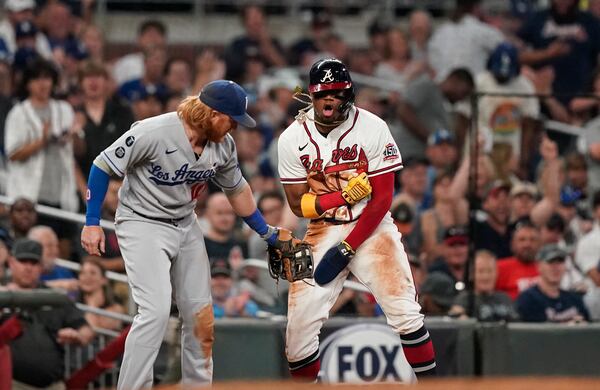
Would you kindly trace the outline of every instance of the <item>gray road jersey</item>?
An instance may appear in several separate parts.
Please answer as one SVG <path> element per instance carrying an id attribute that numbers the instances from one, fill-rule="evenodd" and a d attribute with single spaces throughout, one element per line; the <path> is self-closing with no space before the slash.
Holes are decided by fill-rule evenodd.
<path id="1" fill-rule="evenodd" d="M 228 134 L 222 143 L 208 142 L 199 158 L 197 160 L 180 120 L 175 112 L 171 112 L 134 123 L 130 129 L 99 155 L 116 174 L 125 178 L 119 193 L 120 207 L 125 207 L 149 217 L 160 218 L 181 218 L 193 212 L 196 203 L 195 199 L 209 179 L 223 189 L 234 190 L 245 184 L 237 159 L 237 152 L 233 138 Z"/>

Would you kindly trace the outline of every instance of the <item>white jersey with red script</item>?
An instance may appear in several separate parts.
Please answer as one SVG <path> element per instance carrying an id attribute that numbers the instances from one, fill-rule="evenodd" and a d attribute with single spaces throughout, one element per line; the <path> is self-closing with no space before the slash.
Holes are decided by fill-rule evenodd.
<path id="1" fill-rule="evenodd" d="M 338 296 L 350 272 L 373 293 L 394 331 L 401 335 L 416 331 L 423 326 L 423 317 L 416 299 L 416 290 L 400 234 L 388 212 L 378 224 L 376 228 L 356 250 L 356 254 L 346 268 L 330 283 L 324 286 L 311 285 L 302 281 L 296 281 L 290 285 L 288 297 L 288 319 L 286 331 L 286 355 L 289 362 L 295 364 L 318 357 L 320 330 Z M 337 191 L 343 188 L 351 175 L 367 171 L 369 178 L 400 169 L 403 164 L 396 145 L 385 122 L 366 110 L 353 107 L 347 120 L 324 137 L 318 132 L 313 122 L 295 123 L 289 126 L 279 138 L 279 171 L 283 185 L 308 183 L 311 191 L 320 194 Z M 344 206 L 329 210 L 321 217 L 310 221 L 304 240 L 312 246 L 315 269 L 326 252 L 348 236 L 358 224 L 358 218 L 370 199 L 366 198 L 352 207 Z"/>
<path id="2" fill-rule="evenodd" d="M 349 112 L 348 119 L 325 136 L 316 129 L 314 122 L 308 120 L 301 123 L 296 121 L 287 128 L 279 138 L 278 145 L 279 173 L 282 184 L 291 184 L 308 183 L 310 190 L 318 195 L 342 190 L 352 176 L 365 172 L 371 177 L 402 169 L 402 162 L 400 154 L 387 125 L 383 120 L 368 111 L 354 107 Z M 369 198 L 365 198 L 353 206 L 343 206 L 326 211 L 322 218 L 342 222 L 353 222 L 359 217 Z M 309 118 L 315 116 L 312 108 L 308 113 Z"/>

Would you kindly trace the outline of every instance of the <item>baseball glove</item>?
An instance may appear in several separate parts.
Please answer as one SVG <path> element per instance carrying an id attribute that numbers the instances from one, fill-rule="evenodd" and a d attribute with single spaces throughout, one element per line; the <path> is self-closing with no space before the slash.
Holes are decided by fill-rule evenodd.
<path id="1" fill-rule="evenodd" d="M 342 190 L 342 195 L 344 199 L 348 204 L 353 205 L 361 200 L 371 194 L 372 190 L 369 180 L 366 174 L 364 172 L 359 175 L 351 178 L 346 186 Z"/>
<path id="2" fill-rule="evenodd" d="M 290 231 L 286 229 L 279 229 L 278 238 L 277 242 L 273 245 L 268 245 L 268 254 L 269 256 L 268 265 L 270 276 L 276 280 L 281 278 L 291 282 L 313 277 L 313 265 L 312 250 L 309 244 L 294 237 Z"/>

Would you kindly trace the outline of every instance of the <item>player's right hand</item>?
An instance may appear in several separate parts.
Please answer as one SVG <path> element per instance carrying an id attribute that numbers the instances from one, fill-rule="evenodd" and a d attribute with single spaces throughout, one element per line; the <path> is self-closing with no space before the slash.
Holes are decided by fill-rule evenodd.
<path id="1" fill-rule="evenodd" d="M 348 204 L 353 205 L 366 197 L 371 194 L 372 188 L 368 179 L 367 174 L 364 172 L 359 175 L 354 177 L 349 180 L 347 185 L 342 189 L 342 195 L 344 199 Z"/>
<path id="2" fill-rule="evenodd" d="M 100 226 L 86 226 L 82 229 L 81 238 L 81 245 L 86 251 L 89 255 L 101 256 L 105 251 L 105 236 L 103 230 Z"/>

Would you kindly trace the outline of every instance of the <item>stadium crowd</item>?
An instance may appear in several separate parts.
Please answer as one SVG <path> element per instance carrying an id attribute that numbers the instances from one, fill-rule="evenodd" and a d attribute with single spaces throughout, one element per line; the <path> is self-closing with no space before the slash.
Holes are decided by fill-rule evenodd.
<path id="1" fill-rule="evenodd" d="M 351 47 L 335 29 L 335 15 L 326 9 L 315 11 L 307 33 L 291 45 L 283 46 L 269 30 L 266 12 L 255 4 L 239 10 L 245 34 L 220 47 L 196 48 L 197 56 L 175 50 L 169 43 L 168 26 L 155 19 L 140 24 L 135 49 L 122 56 L 109 56 L 111 46 L 94 20 L 94 1 L 6 0 L 0 28 L 0 190 L 15 201 L 0 211 L 0 283 L 3 289 L 52 288 L 67 290 L 74 301 L 120 313 L 126 313 L 128 290 L 106 279 L 106 271 L 125 272 L 115 233 L 106 228 L 107 246 L 103 257 L 86 256 L 77 239 L 81 227 L 36 213 L 35 204 L 81 213 L 85 206 L 86 180 L 93 159 L 136 121 L 174 110 L 183 97 L 195 94 L 209 81 L 222 78 L 238 81 L 250 93 L 249 109 L 259 124 L 255 129 L 238 128 L 233 134 L 238 147 L 240 165 L 269 224 L 288 227 L 301 237 L 307 225 L 289 211 L 277 175 L 277 138 L 304 105 L 294 99 L 294 87 L 306 85 L 305 71 L 318 58 L 335 57 L 345 62 L 353 74 L 376 77 L 393 87 L 387 91 L 355 81 L 356 105 L 386 119 L 405 163 L 396 180 L 397 193 L 390 211 L 404 239 L 424 313 L 487 321 L 586 322 L 600 320 L 600 20 L 600 1 L 551 0 L 548 8 L 538 8 L 535 1 L 513 0 L 503 12 L 487 13 L 478 0 L 460 0 L 447 18 L 434 20 L 424 8 L 396 20 L 379 18 L 366 25 L 369 47 Z M 237 219 L 225 196 L 211 185 L 196 206 L 211 263 L 215 317 L 285 314 L 285 284 L 278 290 L 249 259 L 267 259 L 263 241 Z M 331 315 L 379 316 L 381 312 L 371 294 L 344 289 Z M 107 329 L 121 329 L 122 323 L 89 313 L 58 325 L 76 332 L 84 324 Z M 113 179 L 103 209 L 104 219 L 114 219 L 121 182 Z M 469 98 L 477 91 L 477 156 L 470 153 L 469 128 L 473 113 Z M 469 256 L 473 256 L 474 289 L 472 295 L 462 284 Z M 56 264 L 57 257 L 78 262 L 82 268 L 78 275 Z M 473 192 L 468 189 L 473 166 L 478 170 Z M 81 341 L 88 336 L 70 333 L 64 340 Z"/>

